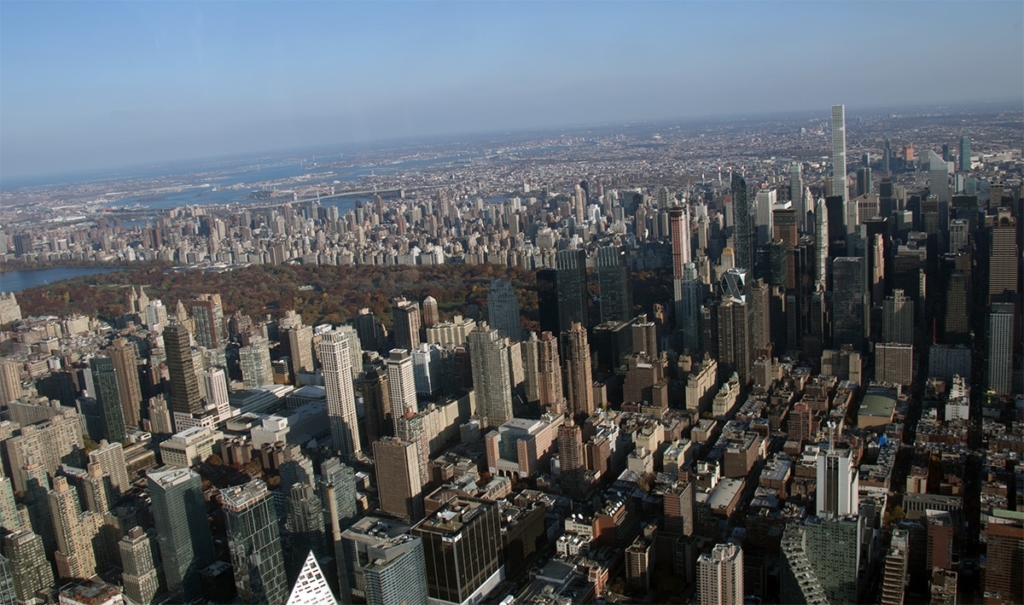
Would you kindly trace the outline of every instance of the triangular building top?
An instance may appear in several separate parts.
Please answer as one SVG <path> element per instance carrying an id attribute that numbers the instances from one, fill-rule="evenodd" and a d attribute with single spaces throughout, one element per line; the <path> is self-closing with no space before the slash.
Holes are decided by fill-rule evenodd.
<path id="1" fill-rule="evenodd" d="M 338 605 L 338 601 L 334 596 L 312 551 L 310 551 L 294 585 L 286 605 Z"/>

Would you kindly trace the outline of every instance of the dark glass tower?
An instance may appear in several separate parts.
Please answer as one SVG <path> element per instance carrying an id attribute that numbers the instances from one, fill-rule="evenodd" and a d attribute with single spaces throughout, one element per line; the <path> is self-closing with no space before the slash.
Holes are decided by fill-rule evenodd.
<path id="1" fill-rule="evenodd" d="M 616 321 L 626 321 L 632 317 L 633 302 L 629 268 L 627 262 L 625 249 L 620 246 L 611 246 L 598 249 L 597 259 L 600 296 L 601 322 Z"/>
<path id="2" fill-rule="evenodd" d="M 864 347 L 869 306 L 865 283 L 865 263 L 862 257 L 842 257 L 833 259 L 833 347 L 838 348 L 844 344 L 851 344 L 855 351 L 861 351 Z"/>
<path id="3" fill-rule="evenodd" d="M 752 269 L 754 265 L 754 222 L 747 184 L 744 178 L 738 174 L 733 173 L 731 187 L 732 191 L 735 228 L 733 235 L 735 262 L 737 268 Z"/>
<path id="4" fill-rule="evenodd" d="M 93 357 L 90 362 L 96 398 L 99 405 L 103 428 L 103 437 L 111 442 L 123 443 L 126 439 L 126 431 L 123 411 L 114 364 L 110 357 Z"/>
<path id="5" fill-rule="evenodd" d="M 559 325 L 562 331 L 568 330 L 572 323 L 576 322 L 580 323 L 585 327 L 589 325 L 588 321 L 587 300 L 586 252 L 582 249 L 558 251 L 556 261 L 558 277 L 557 290 Z"/>
<path id="6" fill-rule="evenodd" d="M 499 550 L 502 542 L 498 508 L 495 503 L 468 497 L 457 497 L 415 526 L 410 533 L 422 538 L 429 596 L 434 599 L 457 603 L 463 602 L 486 583 L 498 584 Z"/>
<path id="7" fill-rule="evenodd" d="M 201 413 L 203 409 L 198 378 L 194 367 L 188 331 L 183 324 L 174 324 L 167 327 L 164 333 L 164 340 L 171 391 L 170 396 L 170 406 L 172 412 L 192 414 Z"/>
<path id="8" fill-rule="evenodd" d="M 554 334 L 560 334 L 558 308 L 558 275 L 555 269 L 542 269 L 537 272 L 538 306 L 540 327 L 542 332 L 550 332 Z"/>

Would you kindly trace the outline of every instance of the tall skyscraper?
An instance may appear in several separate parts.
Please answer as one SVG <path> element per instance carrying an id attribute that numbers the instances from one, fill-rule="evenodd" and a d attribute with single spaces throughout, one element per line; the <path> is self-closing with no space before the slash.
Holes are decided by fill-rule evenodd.
<path id="1" fill-rule="evenodd" d="M 862 602 L 859 598 L 859 577 L 862 527 L 860 518 L 855 516 L 833 517 L 808 517 L 801 523 L 791 523 L 787 525 L 782 537 L 782 567 L 780 575 L 780 601 L 784 603 L 853 603 Z"/>
<path id="2" fill-rule="evenodd" d="M 124 595 L 134 603 L 146 604 L 151 602 L 159 588 L 158 572 L 155 567 L 152 554 L 153 550 L 150 539 L 142 529 L 136 526 L 130 529 L 127 534 L 118 542 L 118 548 L 122 563 L 123 572 L 122 577 Z"/>
<path id="3" fill-rule="evenodd" d="M 239 356 L 244 388 L 249 389 L 273 384 L 273 373 L 268 342 L 263 336 L 256 336 L 249 339 L 249 344 L 239 348 Z"/>
<path id="4" fill-rule="evenodd" d="M 959 171 L 965 173 L 970 172 L 972 168 L 971 155 L 971 142 L 968 136 L 965 135 L 961 137 L 960 142 Z"/>
<path id="5" fill-rule="evenodd" d="M 356 520 L 358 514 L 357 499 L 357 489 L 355 481 L 355 472 L 353 468 L 346 465 L 338 458 L 332 458 L 323 462 L 321 466 L 321 478 L 318 484 L 321 492 L 324 513 L 328 520 L 327 527 L 332 527 L 330 515 L 337 515 L 339 527 L 343 531 Z M 328 497 L 328 486 L 332 488 L 331 493 L 334 499 L 333 506 Z"/>
<path id="6" fill-rule="evenodd" d="M 566 340 L 565 349 L 567 353 L 566 366 L 566 378 L 568 382 L 568 410 L 573 416 L 582 415 L 588 416 L 594 412 L 592 370 L 587 332 L 582 325 L 574 322 L 569 329 L 563 336 Z"/>
<path id="7" fill-rule="evenodd" d="M 809 200 L 804 194 L 804 188 L 802 176 L 802 164 L 798 163 L 794 163 L 791 167 L 790 172 L 790 198 L 793 208 L 796 212 L 798 222 L 801 232 L 809 232 L 812 226 L 808 224 L 808 212 L 815 210 L 808 207 Z"/>
<path id="8" fill-rule="evenodd" d="M 231 416 L 231 410 L 230 401 L 227 384 L 227 377 L 223 368 L 214 367 L 207 370 L 202 373 L 204 389 L 207 395 L 208 405 L 214 406 L 217 411 L 217 416 L 219 420 L 225 420 Z"/>
<path id="9" fill-rule="evenodd" d="M 415 536 L 403 535 L 377 544 L 374 548 L 374 564 L 363 569 L 367 605 L 387 605 L 393 603 L 402 603 L 408 605 L 427 605 L 428 591 L 422 539 Z"/>
<path id="10" fill-rule="evenodd" d="M 816 494 L 816 513 L 821 514 L 829 513 L 840 516 L 857 514 L 859 507 L 859 478 L 857 468 L 852 465 L 852 455 L 851 450 L 819 451 L 816 461 L 816 475 L 817 479 Z"/>
<path id="11" fill-rule="evenodd" d="M 171 595 L 180 592 L 182 600 L 192 600 L 200 595 L 200 572 L 214 561 L 212 535 L 207 521 L 206 506 L 203 496 L 200 476 L 190 469 L 165 467 L 148 472 L 147 477 L 154 521 L 158 534 L 158 541 L 167 589 Z"/>
<path id="12" fill-rule="evenodd" d="M 1013 343 L 1014 321 L 1014 304 L 1010 302 L 994 302 L 992 306 L 989 318 L 989 341 L 987 361 L 987 388 L 1000 396 L 1011 393 L 1012 381 Z"/>
<path id="13" fill-rule="evenodd" d="M 914 316 L 914 304 L 912 300 L 905 296 L 902 289 L 896 288 L 891 296 L 885 298 L 883 306 L 883 318 L 882 341 L 888 343 L 913 344 Z"/>
<path id="14" fill-rule="evenodd" d="M 393 299 L 392 304 L 394 327 L 394 335 L 395 347 L 410 350 L 417 348 L 420 342 L 421 315 L 418 304 L 403 297 Z"/>
<path id="15" fill-rule="evenodd" d="M 502 337 L 520 341 L 522 337 L 522 328 L 520 320 L 519 302 L 511 282 L 503 279 L 491 279 L 490 286 L 487 298 L 488 318 L 490 325 L 499 332 Z"/>
<path id="16" fill-rule="evenodd" d="M 501 537 L 498 505 L 493 502 L 467 497 L 456 497 L 412 528 L 411 535 L 422 538 L 429 596 L 433 599 L 455 603 L 464 603 L 473 596 L 484 597 L 500 583 L 499 556 Z"/>
<path id="17" fill-rule="evenodd" d="M 325 524 L 325 516 L 321 500 L 311 483 L 294 483 L 291 488 L 288 499 L 286 526 L 289 536 L 289 554 L 286 565 L 291 571 L 290 575 L 296 575 L 300 565 L 299 561 L 303 555 L 311 552 L 321 558 L 329 555 L 327 537 L 325 527 L 329 530 L 331 526 Z"/>
<path id="18" fill-rule="evenodd" d="M 434 326 L 440 322 L 438 304 L 436 299 L 431 296 L 427 296 L 422 303 L 422 312 L 421 316 L 422 320 L 422 324 L 424 328 Z"/>
<path id="19" fill-rule="evenodd" d="M 905 590 L 908 579 L 909 547 L 909 531 L 902 529 L 894 529 L 892 535 L 890 546 L 886 554 L 883 566 L 883 573 L 880 605 L 903 605 L 905 597 Z"/>
<path id="20" fill-rule="evenodd" d="M 24 393 L 22 388 L 21 375 L 21 363 L 17 362 L 12 359 L 0 359 L 0 405 L 5 405 L 11 402 L 22 397 Z"/>
<path id="21" fill-rule="evenodd" d="M 123 451 L 122 443 L 101 441 L 98 448 L 89 453 L 89 464 L 99 464 L 103 471 L 110 476 L 111 487 L 119 494 L 127 493 L 131 486 Z"/>
<path id="22" fill-rule="evenodd" d="M 581 429 L 573 422 L 567 422 L 559 427 L 558 434 L 559 465 L 560 477 L 563 493 L 573 497 L 582 498 L 587 490 L 585 475 L 587 470 Z"/>
<path id="23" fill-rule="evenodd" d="M 31 602 L 37 592 L 41 590 L 47 590 L 54 586 L 55 580 L 51 566 L 46 557 L 46 551 L 42 540 L 39 535 L 27 530 L 22 530 L 7 534 L 4 538 L 4 552 L 9 562 L 16 597 L 19 603 Z"/>
<path id="24" fill-rule="evenodd" d="M 292 375 L 294 377 L 301 373 L 310 373 L 314 371 L 313 334 L 313 326 L 304 326 L 300 323 L 296 325 L 289 325 L 280 330 L 279 335 L 280 341 L 287 347 L 286 351 L 290 359 Z"/>
<path id="25" fill-rule="evenodd" d="M 103 428 L 102 438 L 118 443 L 126 441 L 126 430 L 122 404 L 118 387 L 114 363 L 110 357 L 98 356 L 90 359 L 90 365 L 96 397 L 100 409 Z"/>
<path id="26" fill-rule="evenodd" d="M 508 356 L 504 339 L 485 322 L 480 322 L 468 337 L 473 383 L 477 401 L 477 414 L 481 417 L 484 427 L 496 427 L 513 417 L 511 379 Z"/>
<path id="27" fill-rule="evenodd" d="M 815 258 L 814 267 L 815 291 L 824 292 L 827 286 L 827 275 L 829 251 L 829 232 L 828 213 L 824 199 L 819 199 L 816 203 L 814 237 L 815 235 Z"/>
<path id="28" fill-rule="evenodd" d="M 949 184 L 948 182 L 949 176 L 948 164 L 944 159 L 933 151 L 929 151 L 929 189 L 930 195 L 935 195 L 940 204 L 944 203 L 948 205 L 951 200 Z"/>
<path id="29" fill-rule="evenodd" d="M 537 359 L 535 376 L 538 384 L 538 400 L 542 410 L 556 414 L 561 414 L 565 412 L 565 399 L 563 393 L 562 368 L 559 352 L 558 339 L 549 332 L 543 332 L 538 340 L 535 334 L 531 335 L 531 340 L 535 341 Z M 528 381 L 532 375 L 527 371 Z"/>
<path id="30" fill-rule="evenodd" d="M 537 273 L 538 311 L 541 332 L 547 331 L 556 334 L 560 334 L 559 323 L 558 280 L 557 269 L 539 269 Z"/>
<path id="31" fill-rule="evenodd" d="M 338 601 L 335 597 L 315 556 L 311 551 L 305 559 L 287 600 L 287 605 L 338 605 Z"/>
<path id="32" fill-rule="evenodd" d="M 733 173 L 732 177 L 731 188 L 733 203 L 733 210 L 735 226 L 733 234 L 733 248 L 735 255 L 735 267 L 750 270 L 754 268 L 755 230 L 754 208 L 750 201 L 748 188 L 745 179 L 737 173 Z"/>
<path id="33" fill-rule="evenodd" d="M 394 423 L 408 415 L 414 414 L 418 411 L 413 359 L 407 350 L 393 348 L 386 363 L 389 400 L 388 410 Z"/>
<path id="34" fill-rule="evenodd" d="M 245 484 L 221 490 L 226 520 L 226 531 L 238 597 L 246 603 L 258 603 L 270 605 L 281 605 L 287 600 L 289 589 L 285 573 L 283 557 L 275 509 L 265 482 L 257 479 Z"/>
<path id="35" fill-rule="evenodd" d="M 106 349 L 114 366 L 117 382 L 117 386 L 122 407 L 125 424 L 129 428 L 138 428 L 141 415 L 142 394 L 138 371 L 138 358 L 136 345 L 122 338 L 113 340 L 112 346 Z"/>
<path id="36" fill-rule="evenodd" d="M 986 603 L 996 603 L 1007 604 L 1024 602 L 1024 585 L 1021 581 L 1021 564 L 1024 559 L 1024 528 L 1019 521 L 1015 523 L 990 523 L 988 527 L 985 582 Z"/>
<path id="37" fill-rule="evenodd" d="M 200 414 L 203 410 L 202 398 L 196 370 L 194 364 L 188 331 L 185 325 L 177 323 L 167 327 L 163 334 L 165 346 L 166 360 L 170 382 L 170 406 L 172 412 L 182 414 Z"/>
<path id="38" fill-rule="evenodd" d="M 386 437 L 373 444 L 374 456 L 379 498 L 381 509 L 390 514 L 415 522 L 423 517 L 423 507 L 419 449 L 415 443 L 395 438 Z"/>
<path id="39" fill-rule="evenodd" d="M 557 294 L 560 330 L 567 330 L 573 322 L 579 322 L 585 326 L 588 326 L 588 317 L 587 302 L 588 298 L 586 268 L 586 251 L 582 249 L 570 249 L 556 252 L 557 280 Z"/>
<path id="40" fill-rule="evenodd" d="M 847 173 L 846 156 L 845 115 L 845 107 L 841 105 L 833 105 L 831 109 L 832 129 L 832 196 L 842 196 L 844 208 L 848 197 L 846 182 Z"/>
<path id="41" fill-rule="evenodd" d="M 1019 257 L 1019 251 L 1017 243 L 1017 219 L 1011 215 L 1009 208 L 999 208 L 994 222 L 991 235 L 992 245 L 989 266 L 989 299 L 1005 292 L 1018 293 L 1018 288 L 1017 282 Z"/>
<path id="42" fill-rule="evenodd" d="M 333 330 L 324 334 L 318 346 L 319 355 L 323 368 L 323 374 L 333 446 L 345 459 L 351 459 L 361 453 L 361 445 L 358 430 L 355 395 L 351 371 L 351 359 L 348 340 L 342 331 Z"/>
<path id="43" fill-rule="evenodd" d="M 208 349 L 218 349 L 227 344 L 224 335 L 224 322 L 220 294 L 202 294 L 196 300 L 192 301 L 192 316 L 195 323 L 195 337 L 198 345 Z"/>
<path id="44" fill-rule="evenodd" d="M 748 384 L 751 377 L 754 358 L 754 316 L 751 304 L 747 271 L 742 269 L 730 269 L 723 277 L 720 284 L 722 291 L 722 298 L 717 307 L 717 340 L 719 368 L 727 376 L 732 372 L 736 372 L 742 384 Z"/>
<path id="45" fill-rule="evenodd" d="M 633 306 L 632 293 L 633 286 L 630 281 L 630 275 L 625 248 L 618 246 L 607 246 L 599 249 L 596 258 L 598 270 L 600 297 L 601 322 L 616 321 L 627 321 L 632 315 Z"/>
<path id="46" fill-rule="evenodd" d="M 371 444 L 392 430 L 388 425 L 390 413 L 390 392 L 386 370 L 382 367 L 375 365 L 367 370 L 362 377 L 359 384 L 364 403 L 365 417 L 365 429 L 366 443 Z"/>
<path id="47" fill-rule="evenodd" d="M 684 269 L 684 278 L 681 284 L 681 297 L 676 304 L 676 325 L 682 332 L 684 350 L 692 356 L 698 354 L 702 350 L 701 335 L 701 307 L 705 290 L 704 284 L 698 279 L 695 263 L 688 263 Z"/>
<path id="48" fill-rule="evenodd" d="M 698 562 L 698 592 L 701 605 L 744 605 L 744 562 L 742 549 L 736 543 L 716 544 L 711 552 L 700 555 Z"/>
<path id="49" fill-rule="evenodd" d="M 869 297 L 865 285 L 865 265 L 863 257 L 839 257 L 832 260 L 833 285 L 833 345 L 836 349 L 845 344 L 852 345 L 856 351 L 861 352 L 865 342 L 869 304 Z"/>
<path id="50" fill-rule="evenodd" d="M 57 551 L 54 555 L 59 576 L 65 578 L 91 578 L 96 572 L 96 561 L 92 543 L 95 527 L 90 523 L 83 522 L 78 493 L 74 487 L 69 485 L 66 477 L 60 476 L 54 478 L 52 491 L 48 494 L 50 513 L 52 517 L 57 543 Z"/>

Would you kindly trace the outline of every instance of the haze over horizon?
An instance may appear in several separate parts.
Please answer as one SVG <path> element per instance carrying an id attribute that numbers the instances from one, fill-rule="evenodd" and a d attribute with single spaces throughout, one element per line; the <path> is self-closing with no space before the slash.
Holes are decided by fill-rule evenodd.
<path id="1" fill-rule="evenodd" d="M 0 9 L 0 180 L 264 151 L 398 138 L 540 128 L 590 123 L 817 110 L 825 117 L 829 104 L 845 103 L 848 109 L 1000 101 L 1024 102 L 1024 3 L 974 2 L 957 11 L 942 3 L 388 3 L 3 3 Z"/>

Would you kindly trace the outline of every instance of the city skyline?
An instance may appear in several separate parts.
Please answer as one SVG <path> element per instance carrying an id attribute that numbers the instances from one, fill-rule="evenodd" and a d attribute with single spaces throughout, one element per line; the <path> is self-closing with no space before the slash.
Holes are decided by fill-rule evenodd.
<path id="1" fill-rule="evenodd" d="M 921 3 L 886 5 L 882 20 L 874 3 L 785 4 L 621 3 L 536 5 L 429 3 L 375 5 L 271 4 L 232 5 L 79 3 L 41 7 L 22 3 L 5 3 L 0 31 L 1 180 L 272 150 L 414 137 L 556 127 L 584 124 L 803 111 L 842 102 L 850 109 L 928 103 L 1018 102 L 1024 83 L 1022 15 L 1016 4 L 973 3 L 969 15 L 923 10 Z M 834 30 L 817 24 L 841 22 L 847 32 L 868 32 L 877 40 L 898 40 L 910 25 L 927 28 L 935 39 L 988 39 L 986 55 L 997 60 L 978 61 L 969 53 L 950 53 L 946 60 L 905 69 L 885 44 L 863 45 L 836 66 L 833 54 L 814 51 L 834 42 Z M 961 73 L 986 82 L 986 87 L 953 86 L 948 75 Z M 801 35 L 773 39 L 763 33 L 795 26 Z M 806 95 L 794 100 L 786 93 L 799 81 L 807 82 Z M 849 73 L 871 74 L 871 87 Z"/>

